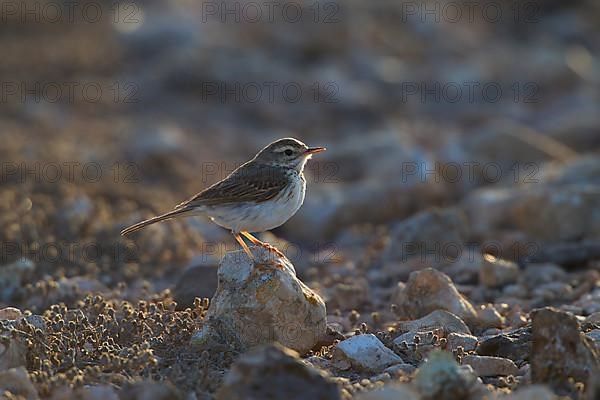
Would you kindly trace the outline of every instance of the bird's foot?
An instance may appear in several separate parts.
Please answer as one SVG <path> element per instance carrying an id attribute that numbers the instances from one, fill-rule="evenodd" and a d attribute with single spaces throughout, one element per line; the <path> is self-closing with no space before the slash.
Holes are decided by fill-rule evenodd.
<path id="1" fill-rule="evenodd" d="M 282 258 L 286 258 L 285 254 L 283 253 L 273 246 L 265 242 L 263 242 L 256 238 L 254 236 L 247 232 L 241 232 L 242 236 L 243 235 L 251 241 L 254 245 L 262 247 L 266 249 L 270 252 L 275 253 L 278 257 Z"/>
<path id="2" fill-rule="evenodd" d="M 260 242 L 262 243 L 258 245 L 264 248 L 270 252 L 275 254 L 279 257 L 282 258 L 286 258 L 285 254 L 279 250 L 275 247 L 267 243 L 263 242 Z"/>

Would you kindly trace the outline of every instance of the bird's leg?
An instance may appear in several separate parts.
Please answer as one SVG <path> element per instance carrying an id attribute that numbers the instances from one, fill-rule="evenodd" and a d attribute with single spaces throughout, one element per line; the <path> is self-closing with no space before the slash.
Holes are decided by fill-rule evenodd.
<path id="1" fill-rule="evenodd" d="M 254 264 L 256 261 L 254 256 L 244 241 L 237 232 L 232 232 L 235 238 L 242 247 L 245 252 L 249 257 Z"/>
<path id="2" fill-rule="evenodd" d="M 275 253 L 277 256 L 285 258 L 285 254 L 284 254 L 279 250 L 273 246 L 267 243 L 263 242 L 256 238 L 248 232 L 242 231 L 241 234 L 247 238 L 255 245 L 260 246 L 270 251 Z"/>

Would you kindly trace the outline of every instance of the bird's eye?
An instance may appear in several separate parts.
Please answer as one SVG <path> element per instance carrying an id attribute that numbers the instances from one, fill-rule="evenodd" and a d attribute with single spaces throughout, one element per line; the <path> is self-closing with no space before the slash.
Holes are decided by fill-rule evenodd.
<path id="1" fill-rule="evenodd" d="M 285 149 L 285 153 L 287 156 L 291 156 L 293 154 L 292 150 L 288 149 L 286 151 Z"/>

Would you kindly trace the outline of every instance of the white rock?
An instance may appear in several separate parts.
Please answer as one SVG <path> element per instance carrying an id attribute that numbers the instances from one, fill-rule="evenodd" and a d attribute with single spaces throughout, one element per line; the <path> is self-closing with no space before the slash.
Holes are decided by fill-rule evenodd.
<path id="1" fill-rule="evenodd" d="M 204 325 L 192 338 L 192 346 L 203 348 L 218 344 L 245 350 L 256 345 L 276 341 L 302 354 L 310 350 L 326 334 L 326 311 L 324 301 L 296 277 L 293 265 L 285 258 L 281 258 L 262 248 L 253 247 L 252 251 L 257 261 L 255 266 L 242 250 L 225 254 L 218 270 L 218 287 L 211 301 Z"/>
<path id="2" fill-rule="evenodd" d="M 404 362 L 400 357 L 387 347 L 373 334 L 364 334 L 355 336 L 338 343 L 334 350 L 334 359 L 339 361 L 348 360 L 353 367 L 374 372 L 378 372 L 392 365 Z"/>

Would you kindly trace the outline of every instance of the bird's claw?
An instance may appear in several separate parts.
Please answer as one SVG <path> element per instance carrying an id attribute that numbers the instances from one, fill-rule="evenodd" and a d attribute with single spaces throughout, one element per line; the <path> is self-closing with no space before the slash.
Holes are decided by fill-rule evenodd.
<path id="1" fill-rule="evenodd" d="M 285 258 L 286 257 L 284 253 L 279 250 L 275 247 L 267 243 L 262 242 L 261 246 L 266 249 L 270 252 L 275 253 L 278 257 L 283 258 Z"/>

